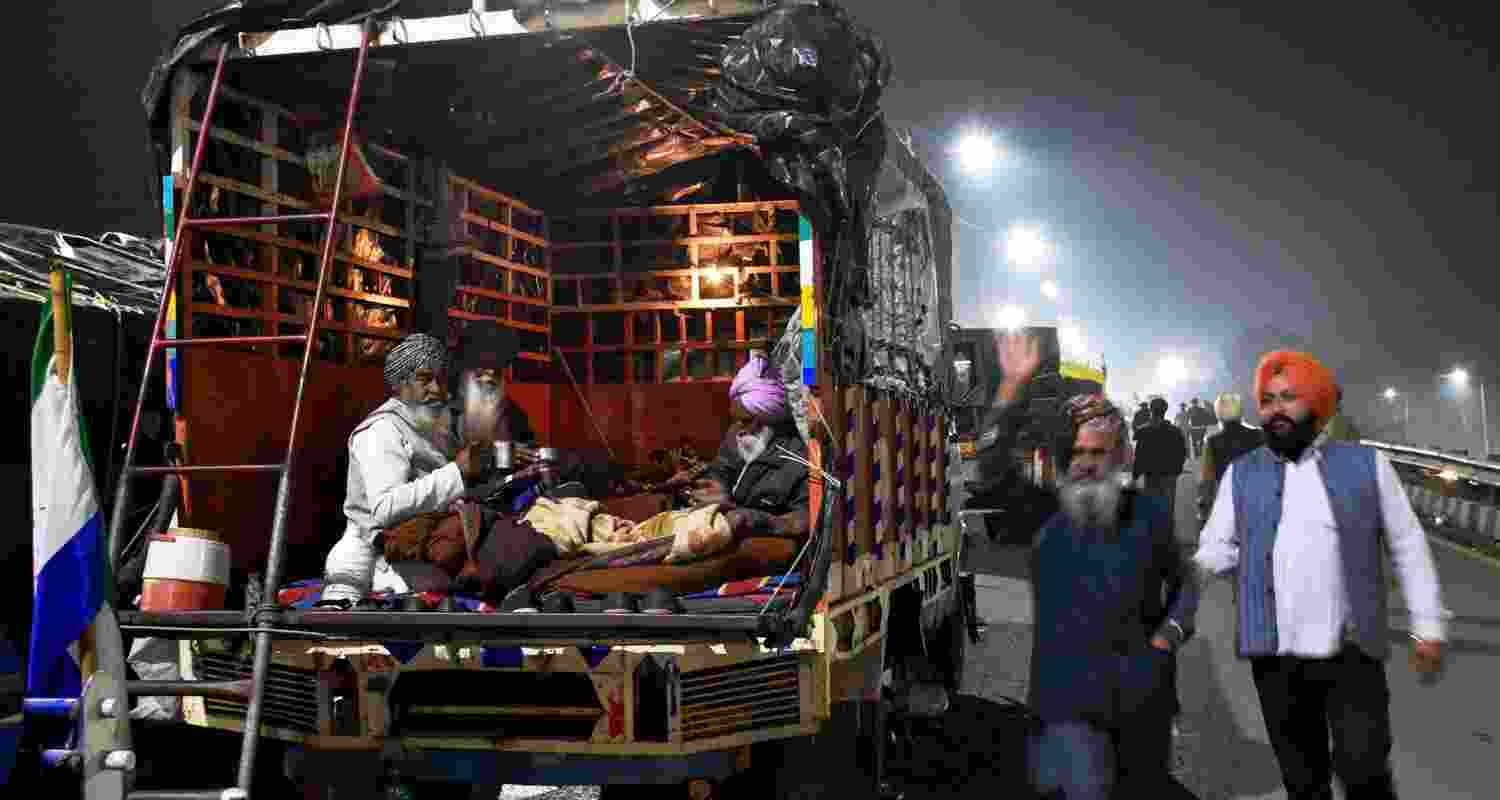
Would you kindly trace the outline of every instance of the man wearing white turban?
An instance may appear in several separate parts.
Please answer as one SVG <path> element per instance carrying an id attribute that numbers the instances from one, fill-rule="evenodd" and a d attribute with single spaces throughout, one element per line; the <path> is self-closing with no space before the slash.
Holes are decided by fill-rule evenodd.
<path id="1" fill-rule="evenodd" d="M 349 465 L 344 509 L 347 522 L 344 534 L 327 556 L 321 601 L 359 602 L 372 587 L 377 569 L 384 575 L 389 569 L 380 555 L 377 536 L 416 515 L 443 510 L 462 495 L 466 485 L 478 482 L 494 452 L 481 444 L 464 445 L 449 461 L 447 391 L 450 361 L 446 346 L 433 336 L 417 333 L 407 337 L 387 355 L 383 376 L 391 397 L 358 425 L 349 438 Z"/>

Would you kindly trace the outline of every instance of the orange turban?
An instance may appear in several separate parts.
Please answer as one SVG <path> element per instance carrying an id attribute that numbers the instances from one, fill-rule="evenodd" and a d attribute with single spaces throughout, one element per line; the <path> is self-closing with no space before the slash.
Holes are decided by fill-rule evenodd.
<path id="1" fill-rule="evenodd" d="M 1336 412 L 1338 390 L 1333 373 L 1311 354 L 1294 351 L 1275 351 L 1263 355 L 1255 372 L 1255 392 L 1258 408 L 1266 386 L 1272 377 L 1278 374 L 1284 375 L 1300 395 L 1306 398 L 1320 423 L 1326 423 Z"/>

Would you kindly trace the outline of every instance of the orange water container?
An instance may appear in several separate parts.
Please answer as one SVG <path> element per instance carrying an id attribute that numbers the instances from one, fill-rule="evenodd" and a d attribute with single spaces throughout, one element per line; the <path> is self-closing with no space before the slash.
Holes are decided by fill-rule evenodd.
<path id="1" fill-rule="evenodd" d="M 193 528 L 175 528 L 151 538 L 143 571 L 143 590 L 139 608 L 148 611 L 213 610 L 224 608 L 231 562 L 231 549 L 217 532 Z"/>

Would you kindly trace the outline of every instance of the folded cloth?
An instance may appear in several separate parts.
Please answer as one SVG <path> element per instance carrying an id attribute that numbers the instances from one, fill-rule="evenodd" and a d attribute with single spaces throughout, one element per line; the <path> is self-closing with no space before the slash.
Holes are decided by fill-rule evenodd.
<path id="1" fill-rule="evenodd" d="M 573 497 L 558 499 L 538 497 L 522 520 L 552 540 L 563 555 L 571 555 L 581 551 L 591 542 L 610 544 L 628 543 L 636 540 L 621 535 L 631 527 L 630 521 L 598 512 L 602 505 L 596 501 Z"/>

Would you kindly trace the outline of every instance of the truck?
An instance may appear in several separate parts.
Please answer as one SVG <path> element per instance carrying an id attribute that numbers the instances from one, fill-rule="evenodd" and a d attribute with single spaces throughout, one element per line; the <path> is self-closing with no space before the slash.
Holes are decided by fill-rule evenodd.
<path id="1" fill-rule="evenodd" d="M 834 3 L 731 0 L 447 2 L 235 2 L 189 22 L 169 41 L 142 94 L 159 169 L 169 256 L 113 506 L 106 553 L 117 571 L 143 508 L 161 486 L 177 510 L 170 529 L 207 531 L 233 554 L 224 608 L 143 611 L 115 597 L 84 640 L 85 687 L 79 698 L 27 698 L 27 718 L 63 715 L 76 733 L 47 763 L 80 771 L 85 798 L 360 797 L 406 791 L 492 796 L 501 784 L 600 785 L 613 797 L 633 791 L 810 796 L 829 790 L 880 793 L 888 714 L 942 713 L 944 695 L 961 689 L 970 612 L 957 590 L 961 542 L 951 509 L 953 216 L 939 182 L 879 109 L 891 68 L 879 40 Z M 603 453 L 618 467 L 646 467 L 667 451 L 714 452 L 729 420 L 728 382 L 753 348 L 772 352 L 789 389 L 810 464 L 810 532 L 803 542 L 779 541 L 665 614 L 607 614 L 583 591 L 573 613 L 513 613 L 453 606 L 331 610 L 299 604 L 299 578 L 317 579 L 327 549 L 341 532 L 346 440 L 356 423 L 386 397 L 380 363 L 395 341 L 416 330 L 456 339 L 469 325 L 514 330 L 521 354 L 506 373 L 507 394 L 545 446 Z M 127 712 L 143 697 L 166 698 L 196 748 L 217 734 L 235 737 L 238 760 L 201 757 L 190 771 L 176 748 L 152 749 Z M 129 674 L 127 642 L 168 643 L 170 676 Z M 170 445 L 160 454 L 142 444 L 141 416 L 155 411 L 169 419 Z M 749 580 L 755 591 L 717 594 Z"/>

